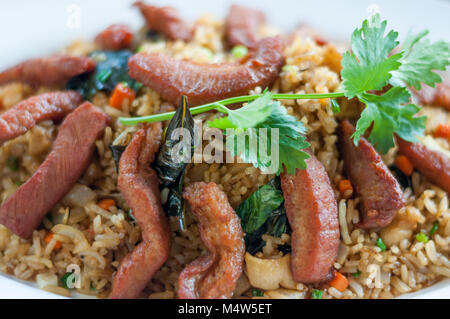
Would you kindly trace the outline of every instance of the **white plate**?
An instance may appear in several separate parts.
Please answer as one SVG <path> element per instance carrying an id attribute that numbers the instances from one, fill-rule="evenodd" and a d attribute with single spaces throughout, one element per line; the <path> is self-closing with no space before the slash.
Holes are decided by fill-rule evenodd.
<path id="1" fill-rule="evenodd" d="M 309 1 L 287 0 L 237 0 L 233 1 L 221 0 L 174 0 L 170 1 L 146 0 L 154 4 L 170 4 L 179 8 L 183 16 L 189 19 L 194 19 L 204 12 L 210 12 L 219 17 L 224 17 L 230 4 L 234 2 L 262 9 L 266 12 L 271 23 L 286 30 L 291 29 L 301 22 L 308 22 L 334 39 L 348 41 L 352 32 L 368 14 L 366 9 L 372 4 L 377 4 L 383 17 L 387 19 L 390 27 L 400 32 L 400 39 L 411 29 L 416 30 L 431 29 L 430 37 L 434 40 L 444 39 L 450 41 L 449 29 L 450 31 L 450 1 L 420 1 L 403 0 L 391 1 L 385 0 L 379 1 L 361 0 L 355 1 L 315 0 Z M 2 1 L 0 5 L 0 39 L 2 39 L 2 48 L 0 52 L 0 70 L 28 58 L 47 54 L 81 37 L 92 37 L 104 27 L 112 23 L 125 23 L 135 28 L 141 27 L 143 20 L 137 10 L 130 8 L 131 0 L 116 0 L 112 1 L 102 0 L 43 0 L 37 1 L 17 0 L 13 1 Z M 0 298 L 59 298 L 57 296 L 35 288 L 32 283 L 24 283 L 16 279 L 0 274 Z M 450 280 L 446 280 L 434 286 L 403 297 L 422 298 L 450 298 Z M 79 24 L 76 22 L 79 13 Z"/>

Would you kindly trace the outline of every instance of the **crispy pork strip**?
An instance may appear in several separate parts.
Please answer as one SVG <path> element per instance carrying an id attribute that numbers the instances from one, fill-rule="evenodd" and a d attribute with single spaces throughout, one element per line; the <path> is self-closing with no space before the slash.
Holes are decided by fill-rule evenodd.
<path id="1" fill-rule="evenodd" d="M 189 203 L 193 213 L 199 220 L 198 226 L 201 238 L 208 250 L 207 254 L 200 257 L 188 265 L 180 274 L 178 284 L 179 288 L 178 293 L 180 299 L 217 299 L 230 298 L 235 287 L 236 283 L 242 272 L 245 252 L 244 234 L 242 230 L 240 220 L 229 203 L 226 194 L 214 183 L 195 182 L 184 189 L 183 196 Z"/>
<path id="2" fill-rule="evenodd" d="M 62 91 L 58 92 L 46 93 L 31 97 L 21 102 L 0 115 L 0 142 L 11 139 L 23 134 L 40 122 L 49 119 L 57 120 L 62 118 L 75 109 L 83 100 L 82 96 L 76 92 L 72 91 Z"/>
<path id="3" fill-rule="evenodd" d="M 450 76 L 442 71 L 441 75 L 443 79 L 443 82 L 436 84 L 436 88 L 429 87 L 428 85 L 422 84 L 421 90 L 419 92 L 413 88 L 411 89 L 420 104 L 425 105 L 429 105 L 440 106 L 450 110 Z"/>
<path id="4" fill-rule="evenodd" d="M 95 43 L 103 50 L 119 50 L 129 48 L 132 42 L 133 38 L 133 33 L 127 26 L 118 24 L 113 24 L 97 35 L 95 39 Z"/>
<path id="5" fill-rule="evenodd" d="M 397 211 L 405 205 L 403 192 L 398 182 L 384 163 L 381 157 L 370 143 L 365 138 L 361 137 L 358 146 L 355 146 L 351 137 L 355 130 L 354 126 L 349 121 L 345 120 L 340 123 L 339 130 L 339 148 L 344 161 L 344 167 L 347 174 L 361 200 L 360 208 L 361 214 L 361 219 L 357 227 L 364 228 L 384 227 L 391 223 Z"/>
<path id="6" fill-rule="evenodd" d="M 265 15 L 262 11 L 253 9 L 238 5 L 232 5 L 226 19 L 225 26 L 226 24 L 226 34 L 228 41 L 231 46 L 239 45 L 243 45 L 249 48 L 254 48 L 260 38 L 258 34 L 259 29 L 266 21 Z"/>
<path id="7" fill-rule="evenodd" d="M 193 31 L 181 17 L 177 9 L 169 6 L 159 7 L 145 4 L 143 1 L 135 1 L 134 6 L 138 7 L 145 19 L 148 27 L 150 30 L 159 32 L 163 34 L 171 40 L 178 40 L 189 41 L 192 37 Z"/>
<path id="8" fill-rule="evenodd" d="M 96 63 L 90 58 L 82 56 L 73 56 L 58 54 L 56 54 L 49 57 L 30 59 L 6 70 L 0 73 L 0 85 L 15 81 L 23 82 L 32 85 L 49 85 L 49 86 L 62 84 L 71 78 L 80 74 L 94 70 Z"/>
<path id="9" fill-rule="evenodd" d="M 308 167 L 304 170 L 297 169 L 295 176 L 285 173 L 281 174 L 281 185 L 285 200 L 286 213 L 292 230 L 291 241 L 292 250 L 291 261 L 291 269 L 294 280 L 303 283 L 318 283 L 327 281 L 333 278 L 335 273 L 333 266 L 336 259 L 340 240 L 337 203 L 327 174 L 321 162 L 310 152 L 310 158 L 306 160 Z"/>
<path id="10" fill-rule="evenodd" d="M 43 163 L 28 181 L 22 185 L 19 189 L 4 202 L 0 209 L 0 223 L 22 238 L 29 238 L 34 230 L 38 227 L 45 215 L 72 187 L 86 169 L 94 152 L 96 139 L 100 138 L 111 119 L 101 110 L 88 102 L 86 102 L 67 116 L 60 128 L 52 150 Z"/>
<path id="11" fill-rule="evenodd" d="M 416 169 L 432 182 L 450 194 L 450 157 L 441 152 L 432 150 L 420 143 L 414 143 L 408 142 L 398 137 L 396 139 L 399 149 L 399 153 L 407 157 Z"/>
<path id="12" fill-rule="evenodd" d="M 148 130 L 142 129 L 137 132 L 121 157 L 119 168 L 118 186 L 138 222 L 142 232 L 142 242 L 122 260 L 113 282 L 112 292 L 110 297 L 116 299 L 137 298 L 156 272 L 168 258 L 170 249 L 170 228 L 162 208 L 159 187 L 159 181 L 156 172 L 150 167 L 160 146 L 162 130 L 161 123 L 155 123 Z"/>
<path id="13" fill-rule="evenodd" d="M 162 53 L 149 53 L 141 52 L 131 57 L 128 64 L 130 76 L 134 79 L 154 89 L 165 99 L 175 104 L 179 102 L 181 96 L 186 95 L 191 106 L 207 103 L 234 96 L 245 95 L 252 89 L 258 86 L 265 88 L 271 85 L 277 77 L 283 63 L 283 43 L 280 37 L 262 39 L 258 44 L 257 48 L 252 57 L 241 64 L 200 64 L 183 60 L 178 60 Z"/>

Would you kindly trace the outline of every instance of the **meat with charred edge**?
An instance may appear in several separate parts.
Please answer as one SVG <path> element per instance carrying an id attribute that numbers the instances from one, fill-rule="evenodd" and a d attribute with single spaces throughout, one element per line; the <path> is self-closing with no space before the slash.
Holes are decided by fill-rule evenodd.
<path id="1" fill-rule="evenodd" d="M 103 134 L 105 128 L 110 122 L 110 118 L 100 109 L 90 103 L 86 102 L 66 117 L 60 128 L 52 150 L 43 163 L 28 181 L 20 187 L 13 195 L 8 198 L 0 209 L 0 223 L 22 238 L 29 238 L 34 230 L 38 227 L 43 218 L 70 189 L 81 176 L 87 167 L 94 152 L 97 139 Z"/>
<path id="2" fill-rule="evenodd" d="M 416 169 L 432 182 L 450 194 L 450 157 L 441 152 L 428 149 L 425 145 L 418 143 L 413 143 L 405 141 L 397 136 L 397 144 L 399 148 L 399 153 L 407 157 Z"/>
<path id="3" fill-rule="evenodd" d="M 324 167 L 309 150 L 310 158 L 306 160 L 307 166 L 306 170 L 297 169 L 295 176 L 285 173 L 281 174 L 281 185 L 285 201 L 285 207 L 290 226 L 292 230 L 291 245 L 292 249 L 291 264 L 291 269 L 294 280 L 304 283 L 316 283 L 328 281 L 334 277 L 334 270 L 333 265 L 336 259 L 340 240 L 337 203 L 327 174 Z"/>
<path id="4" fill-rule="evenodd" d="M 40 85 L 59 85 L 65 82 L 75 76 L 94 70 L 96 65 L 95 61 L 87 57 L 56 54 L 48 57 L 31 59 L 10 68 L 0 73 L 0 85 L 5 84 L 9 82 L 18 81 L 37 86 Z"/>
<path id="5" fill-rule="evenodd" d="M 46 93 L 28 98 L 0 115 L 0 142 L 14 138 L 26 132 L 40 122 L 48 119 L 57 120 L 62 118 L 75 109 L 83 100 L 82 96 L 76 92 L 72 91 L 66 91 L 64 92 L 58 92 Z"/>
<path id="6" fill-rule="evenodd" d="M 339 130 L 339 149 L 344 161 L 344 168 L 361 200 L 361 219 L 358 226 L 362 228 L 367 228 L 384 227 L 391 223 L 397 211 L 405 205 L 405 202 L 402 190 L 398 182 L 389 169 L 383 162 L 381 157 L 370 143 L 363 136 L 356 147 L 351 137 L 355 130 L 354 126 L 349 121 L 345 120 L 340 123 Z"/>
<path id="7" fill-rule="evenodd" d="M 178 103 L 182 95 L 186 95 L 191 106 L 212 102 L 224 98 L 247 94 L 250 90 L 259 86 L 264 88 L 272 85 L 278 74 L 283 63 L 283 41 L 278 37 L 261 39 L 253 55 L 247 61 L 240 64 L 225 63 L 221 64 L 200 64 L 184 60 L 179 60 L 162 53 L 150 53 L 142 52 L 136 54 L 128 61 L 130 76 L 134 79 L 155 90 L 165 99 L 173 103 Z"/>

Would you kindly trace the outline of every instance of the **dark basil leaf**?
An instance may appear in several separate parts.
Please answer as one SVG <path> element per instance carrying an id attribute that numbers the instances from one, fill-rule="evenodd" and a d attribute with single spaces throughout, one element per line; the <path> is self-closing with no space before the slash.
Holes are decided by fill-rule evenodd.
<path id="1" fill-rule="evenodd" d="M 172 133 L 179 128 L 184 128 L 189 131 L 191 139 L 191 157 L 194 144 L 194 121 L 187 105 L 187 98 L 183 95 L 181 103 L 170 122 L 165 134 L 165 139 L 155 162 L 154 167 L 163 183 L 163 186 L 167 186 L 168 184 L 175 183 L 182 173 L 187 165 L 187 164 L 183 159 L 188 151 L 186 148 L 182 148 L 178 154 L 175 154 L 175 147 L 179 147 L 183 142 L 181 138 L 173 138 Z M 179 162 L 175 161 L 174 155 L 178 156 Z"/>
<path id="2" fill-rule="evenodd" d="M 290 244 L 285 244 L 281 246 L 278 246 L 278 250 L 282 252 L 283 254 L 287 254 L 292 252 L 292 248 Z"/>
<path id="3" fill-rule="evenodd" d="M 156 42 L 164 40 L 164 38 L 161 33 L 158 32 L 153 30 L 148 30 L 145 35 L 146 39 L 150 40 L 152 42 Z"/>
<path id="4" fill-rule="evenodd" d="M 110 145 L 110 147 L 109 147 L 112 153 L 113 158 L 115 163 L 117 172 L 118 172 L 119 168 L 119 164 L 122 153 L 125 151 L 126 147 L 127 146 L 121 145 Z"/>
<path id="5" fill-rule="evenodd" d="M 123 50 L 119 51 L 94 51 L 89 56 L 97 62 L 96 68 L 93 72 L 82 74 L 71 79 L 66 85 L 67 89 L 76 90 L 84 97 L 89 100 L 99 91 L 112 92 L 118 83 L 125 83 L 130 87 L 137 92 L 142 85 L 129 77 L 128 71 L 128 59 L 132 56 L 132 52 L 127 50 Z"/>
<path id="6" fill-rule="evenodd" d="M 266 224 L 264 224 L 261 228 L 254 232 L 249 234 L 247 232 L 245 235 L 245 243 L 246 249 L 249 253 L 253 255 L 258 252 L 262 250 L 262 249 L 265 245 L 265 241 L 263 241 L 261 237 L 266 233 Z"/>
<path id="7" fill-rule="evenodd" d="M 270 180 L 267 184 L 268 185 L 269 185 L 278 190 L 282 189 L 281 188 L 281 179 L 279 175 L 277 176 L 276 176 Z"/>
<path id="8" fill-rule="evenodd" d="M 184 185 L 184 175 L 186 167 L 192 156 L 194 145 L 194 122 L 187 103 L 187 98 L 183 95 L 180 105 L 171 120 L 165 134 L 165 139 L 155 162 L 153 166 L 157 173 L 162 183 L 161 188 L 169 188 L 169 192 L 168 199 L 165 205 L 165 211 L 170 216 L 178 216 L 181 231 L 184 231 L 184 201 L 182 197 L 182 192 Z M 183 141 L 181 137 L 173 137 L 172 134 L 177 128 L 183 128 L 187 129 L 191 139 L 190 144 L 186 144 L 190 141 Z M 180 147 L 181 143 L 185 143 L 184 147 Z M 178 154 L 175 150 L 179 150 Z"/>
<path id="9" fill-rule="evenodd" d="M 170 190 L 167 201 L 165 205 L 165 209 L 168 216 L 179 216 L 179 226 L 181 230 L 185 230 L 184 213 L 184 200 L 182 196 L 182 193 L 184 185 L 184 170 L 179 179 L 175 184 Z"/>
<path id="10" fill-rule="evenodd" d="M 262 226 L 270 216 L 272 212 L 278 208 L 283 203 L 284 199 L 281 191 L 268 184 L 261 187 L 247 198 L 246 200 L 242 202 L 236 210 L 236 212 L 241 219 L 242 228 L 245 233 L 252 233 Z"/>
<path id="11" fill-rule="evenodd" d="M 261 238 L 263 234 L 268 234 L 274 237 L 279 237 L 284 233 L 290 233 L 290 229 L 283 203 L 284 199 L 282 195 L 279 177 L 274 177 L 268 184 L 264 185 L 246 199 L 236 210 L 237 214 L 241 219 L 241 224 L 245 234 L 246 249 L 249 253 L 254 254 L 259 251 L 264 247 L 265 243 Z M 285 253 L 290 250 L 290 245 L 285 245 L 278 248 Z"/>
<path id="12" fill-rule="evenodd" d="M 268 234 L 274 237 L 280 237 L 284 233 L 288 233 L 290 229 L 286 214 L 284 205 L 277 210 L 272 213 L 271 217 L 272 217 L 269 223 L 267 231 Z"/>
<path id="13" fill-rule="evenodd" d="M 408 176 L 403 173 L 397 166 L 393 165 L 389 167 L 394 176 L 403 188 L 412 187 L 412 181 L 411 176 Z"/>

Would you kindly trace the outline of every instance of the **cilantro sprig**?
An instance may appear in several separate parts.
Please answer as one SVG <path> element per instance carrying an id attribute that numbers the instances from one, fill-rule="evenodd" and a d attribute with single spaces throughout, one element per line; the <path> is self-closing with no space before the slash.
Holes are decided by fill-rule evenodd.
<path id="1" fill-rule="evenodd" d="M 275 167 L 275 172 L 278 176 L 282 171 L 284 166 L 289 174 L 295 174 L 297 168 L 304 169 L 307 167 L 305 161 L 310 156 L 302 150 L 310 146 L 305 137 L 306 129 L 303 123 L 287 113 L 286 109 L 277 101 L 273 101 L 273 96 L 270 92 L 266 91 L 261 97 L 241 108 L 236 110 L 230 110 L 223 106 L 219 107 L 218 110 L 228 114 L 228 116 L 216 119 L 208 123 L 208 127 L 218 128 L 226 131 L 228 140 L 232 139 L 232 142 L 227 141 L 226 145 L 233 155 L 238 156 L 246 162 L 264 171 L 267 169 Z M 272 149 L 278 149 L 278 163 L 275 164 L 271 162 Z M 260 141 L 265 144 L 265 152 L 261 151 Z M 266 135 L 262 137 L 260 129 L 265 129 Z M 277 138 L 272 138 L 274 134 L 278 134 Z M 255 147 L 251 147 L 252 140 Z M 271 144 L 276 142 L 276 146 Z"/>
<path id="2" fill-rule="evenodd" d="M 369 138 L 370 142 L 375 145 L 378 151 L 385 153 L 394 145 L 394 133 L 398 134 L 402 139 L 412 142 L 417 142 L 417 137 L 423 136 L 427 118 L 415 116 L 420 109 L 417 105 L 409 103 L 411 95 L 406 86 L 410 85 L 420 90 L 421 82 L 431 86 L 442 81 L 440 75 L 432 71 L 443 70 L 450 64 L 450 55 L 449 44 L 443 41 L 432 44 L 424 37 L 428 32 L 423 32 L 415 36 L 408 37 L 400 52 L 391 55 L 392 50 L 399 45 L 397 32 L 390 31 L 386 34 L 387 22 L 380 19 L 380 15 L 376 14 L 369 19 L 364 21 L 362 27 L 354 31 L 351 44 L 352 52 L 344 53 L 341 64 L 343 68 L 341 73 L 345 97 L 350 98 L 356 97 L 366 105 L 357 123 L 356 130 L 353 136 L 353 140 L 356 146 L 361 136 L 373 125 Z M 378 91 L 385 88 L 389 83 L 391 87 L 386 92 L 378 94 L 372 94 L 368 91 Z"/>
<path id="3" fill-rule="evenodd" d="M 215 110 L 227 115 L 214 120 L 208 125 L 235 133 L 226 137 L 235 139 L 236 135 L 243 134 L 259 136 L 255 128 L 266 128 L 270 131 L 277 127 L 279 131 L 279 150 L 280 168 L 277 173 L 284 167 L 291 175 L 298 168 L 302 169 L 306 167 L 305 161 L 309 155 L 302 150 L 309 146 L 305 138 L 305 129 L 302 123 L 289 115 L 281 105 L 274 100 L 319 99 L 330 98 L 333 112 L 338 113 L 341 109 L 335 98 L 356 98 L 365 105 L 356 126 L 356 130 L 352 137 L 354 144 L 358 145 L 359 139 L 370 129 L 369 140 L 379 151 L 384 153 L 394 146 L 394 134 L 398 135 L 404 140 L 416 142 L 418 137 L 423 136 L 427 118 L 416 116 L 421 107 L 411 103 L 411 94 L 408 87 L 420 89 L 423 84 L 433 87 L 443 80 L 437 71 L 443 71 L 450 63 L 450 44 L 443 41 L 432 43 L 425 37 L 429 31 L 409 35 L 401 46 L 398 40 L 398 33 L 392 30 L 387 31 L 387 22 L 381 20 L 380 14 L 376 14 L 363 22 L 361 27 L 354 31 L 351 38 L 351 51 L 344 54 L 341 63 L 342 91 L 322 94 L 272 94 L 268 91 L 261 94 L 235 97 L 191 108 L 192 115 Z M 256 167 L 264 169 L 267 165 L 260 153 L 244 148 L 240 153 L 237 147 L 232 147 L 230 151 Z M 132 118 L 120 118 L 121 123 L 127 125 L 135 125 L 142 122 L 157 122 L 171 119 L 175 112 Z M 237 110 L 228 109 L 226 105 L 244 102 L 252 102 Z"/>

